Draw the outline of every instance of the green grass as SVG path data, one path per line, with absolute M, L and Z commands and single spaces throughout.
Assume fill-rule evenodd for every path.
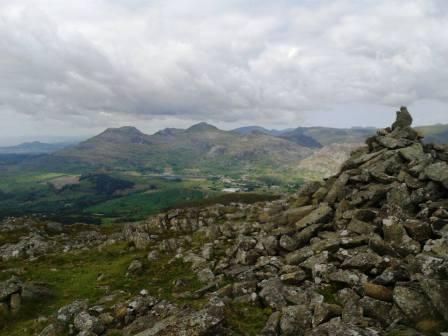
M 108 217 L 113 217 L 117 216 L 131 218 L 142 218 L 150 214 L 158 212 L 173 205 L 194 200 L 200 199 L 204 197 L 204 193 L 198 190 L 184 189 L 169 189 L 155 192 L 142 192 L 110 200 L 104 202 L 90 207 L 85 210 L 86 212 L 94 214 L 102 214 Z
M 176 297 L 172 294 L 178 291 L 194 291 L 202 286 L 188 265 L 179 260 L 170 261 L 172 256 L 166 255 L 160 257 L 156 262 L 147 262 L 145 258 L 146 251 L 130 251 L 126 243 L 118 243 L 98 251 L 90 251 L 77 254 L 56 254 L 42 257 L 35 261 L 26 264 L 22 261 L 15 261 L 0 265 L 0 280 L 6 279 L 11 275 L 5 270 L 17 267 L 25 267 L 25 274 L 20 277 L 24 280 L 41 281 L 49 284 L 55 294 L 51 299 L 34 302 L 25 302 L 19 314 L 0 320 L 0 336 L 22 336 L 31 335 L 42 328 L 41 324 L 35 321 L 40 316 L 47 316 L 55 313 L 60 307 L 77 299 L 88 299 L 92 304 L 101 297 L 116 290 L 125 290 L 129 295 L 134 294 L 144 288 L 154 295 L 176 302 Z M 130 262 L 138 257 L 144 264 L 143 272 L 125 277 Z M 184 279 L 186 285 L 179 288 L 173 288 L 173 281 L 179 278 Z M 99 274 L 104 274 L 102 281 L 96 281 Z

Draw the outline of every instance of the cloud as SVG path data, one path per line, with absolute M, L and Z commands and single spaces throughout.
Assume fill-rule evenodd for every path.
M 55 0 L 3 0 L 0 7 L 0 110 L 23 114 L 42 119 L 68 120 L 77 125 L 99 125 L 127 118 L 131 120 L 171 118 L 191 120 L 206 120 L 229 123 L 239 120 L 263 123 L 270 119 L 285 124 L 306 118 L 310 111 L 325 111 L 330 114 L 340 110 L 331 107 L 347 104 L 370 104 L 394 106 L 428 100 L 447 103 L 448 55 L 448 5 L 442 0 L 291 1 L 185 0 L 160 1 L 126 0 L 61 1 Z

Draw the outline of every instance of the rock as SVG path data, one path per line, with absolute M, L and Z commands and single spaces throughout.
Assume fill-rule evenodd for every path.
M 396 282 L 401 281 L 405 281 L 409 280 L 409 276 L 408 272 L 402 267 L 398 266 L 396 267 L 389 267 L 385 269 L 382 273 L 374 279 L 373 283 L 380 285 L 386 286 L 389 285 L 394 285 Z
M 40 336 L 57 336 L 61 335 L 63 331 L 55 324 L 51 324 L 49 325 L 43 329 L 39 335 Z
M 328 280 L 335 283 L 340 284 L 344 284 L 350 286 L 352 286 L 359 285 L 362 281 L 361 277 L 357 274 L 353 272 L 346 270 L 338 270 L 329 274 L 328 275 Z
M 344 322 L 339 318 L 334 318 L 328 322 L 321 325 L 305 334 L 305 336 L 380 336 L 379 332 L 372 328 L 365 328 L 357 326 L 353 324 Z
M 437 182 L 441 182 L 444 186 L 446 188 L 448 188 L 448 163 L 444 162 L 438 162 L 430 165 L 425 168 L 424 172 L 427 177 L 432 180 Z
M 63 307 L 58 310 L 57 317 L 58 321 L 65 323 L 69 323 L 79 312 L 87 310 L 88 307 L 87 300 L 77 300 L 72 303 L 67 305 Z
M 448 295 L 448 280 L 440 280 L 423 277 L 419 281 L 420 285 L 424 292 L 430 299 L 433 305 L 438 311 L 443 318 L 448 322 L 448 307 L 447 303 Z
M 403 225 L 398 218 L 394 217 L 390 217 L 383 220 L 383 229 L 384 237 L 385 241 L 390 243 L 395 248 L 405 254 L 415 254 L 420 252 L 421 248 L 420 244 L 409 237 Z
M 403 318 L 398 310 L 393 308 L 393 304 L 381 300 L 377 300 L 369 297 L 365 297 L 358 301 L 361 306 L 363 311 L 363 315 L 366 317 L 372 318 L 378 321 L 385 327 L 389 326 L 396 320 Z
M 296 208 L 291 208 L 282 213 L 282 216 L 278 219 L 279 223 L 283 224 L 284 225 L 292 225 L 310 213 L 314 210 L 314 206 L 312 205 L 306 205 Z
M 383 262 L 383 258 L 373 252 L 362 252 L 347 259 L 342 263 L 342 267 L 347 268 L 354 268 L 359 269 L 365 271 L 369 271 L 373 268 L 379 267 L 382 262 Z
M 401 110 L 396 112 L 396 119 L 392 126 L 392 130 L 399 128 L 411 127 L 413 121 L 412 117 L 408 111 L 406 107 L 402 107 L 399 109 Z
M 278 242 L 275 236 L 267 236 L 262 239 L 262 244 L 268 255 L 275 255 L 277 254 L 278 246 Z
M 279 325 L 281 314 L 280 312 L 273 312 L 269 317 L 264 328 L 260 331 L 260 336 L 278 336 L 279 334 Z
M 259 295 L 265 303 L 267 305 L 272 308 L 279 311 L 282 307 L 286 306 L 286 302 L 283 293 L 283 285 L 280 279 L 276 278 L 272 278 L 261 282 L 260 286 L 262 287 L 261 291 L 260 291 Z
M 362 221 L 355 218 L 353 219 L 352 219 L 347 227 L 347 230 L 360 234 L 369 234 L 375 231 L 375 226 L 372 225 L 363 221 Z
M 383 301 L 392 301 L 393 297 L 393 291 L 386 287 L 381 285 L 370 283 L 363 283 L 364 294 L 375 299 Z
M 131 273 L 136 273 L 142 270 L 143 269 L 143 265 L 141 261 L 137 260 L 133 260 L 129 266 L 128 268 L 128 272 Z
M 204 268 L 197 273 L 198 280 L 203 283 L 207 284 L 213 282 L 215 278 L 215 276 L 213 272 L 212 272 L 210 268 Z
M 403 148 L 399 149 L 399 152 L 404 159 L 411 162 L 417 162 L 425 160 L 427 156 L 424 152 L 423 147 L 420 143 L 415 143 L 410 146 Z
M 147 256 L 147 260 L 151 262 L 152 261 L 156 261 L 159 257 L 159 252 L 157 250 L 153 250 L 149 252 Z
M 434 318 L 436 314 L 433 308 L 423 292 L 418 288 L 414 286 L 397 285 L 394 289 L 393 296 L 393 300 L 397 305 L 410 320 L 418 322 L 427 318 Z
M 313 256 L 314 252 L 311 248 L 307 247 L 300 249 L 290 253 L 285 256 L 286 263 L 289 264 L 293 265 L 297 265 L 301 263 L 310 257 Z
M 343 191 L 344 186 L 346 185 L 349 180 L 349 175 L 346 173 L 342 173 L 336 180 L 333 184 L 330 190 L 326 196 L 324 200 L 326 202 L 330 204 L 332 204 L 338 199 L 339 195 L 341 195 Z
M 0 282 L 0 302 L 9 299 L 13 294 L 18 293 L 21 291 L 22 287 L 22 283 L 18 278 L 14 277 L 12 277 L 12 278 L 6 281 L 2 282 Z
M 340 316 L 342 313 L 342 309 L 339 305 L 333 304 L 323 303 L 321 303 L 314 306 L 314 313 L 313 317 L 312 322 L 313 327 L 316 327 L 321 324 L 328 321 L 329 320 L 334 317 Z
M 280 280 L 286 284 L 291 285 L 297 285 L 299 284 L 309 276 L 302 270 L 300 268 L 299 270 L 289 273 L 282 274 L 280 277 Z
M 92 332 L 95 334 L 101 334 L 104 330 L 105 329 L 103 325 L 99 319 L 95 317 L 84 311 L 79 313 L 78 313 L 74 319 L 74 325 L 77 330 L 81 331 L 85 331 Z
M 135 335 L 138 336 L 160 336 L 189 335 L 211 335 L 215 334 L 214 332 L 224 319 L 224 302 L 217 300 L 219 301 L 213 301 L 205 306 L 205 308 L 199 311 L 195 311 L 188 308 L 155 323 L 152 327 Z
M 329 219 L 330 221 L 332 214 L 333 216 L 333 210 L 328 204 L 324 203 L 322 203 L 318 208 L 314 210 L 309 214 L 302 219 L 297 222 L 296 225 L 297 229 L 303 229 L 310 225 L 320 223 L 326 223 Z
M 423 242 L 431 238 L 432 233 L 432 229 L 430 224 L 426 222 L 420 221 L 421 220 L 408 219 L 403 224 L 406 230 L 410 237 L 416 241 L 421 242 Z
M 20 293 L 15 293 L 10 296 L 10 300 L 9 304 L 10 308 L 13 313 L 18 312 L 20 308 L 22 303 L 22 299 Z
M 214 254 L 214 249 L 213 244 L 209 243 L 206 244 L 205 243 L 202 249 L 202 257 L 206 259 L 206 260 L 210 260 L 213 258 Z
M 282 315 L 280 321 L 280 325 L 281 335 L 290 336 L 297 336 L 304 335 L 306 330 L 310 328 L 312 324 L 312 314 L 308 307 L 304 305 L 298 305 L 294 306 L 290 306 L 282 308 Z
M 294 235 L 294 240 L 297 248 L 305 246 L 313 236 L 315 236 L 318 231 L 322 228 L 322 224 L 312 224 L 310 225 Z
M 283 235 L 280 237 L 279 244 L 283 249 L 284 249 L 288 251 L 294 251 L 297 247 L 298 245 L 295 240 L 287 235 Z

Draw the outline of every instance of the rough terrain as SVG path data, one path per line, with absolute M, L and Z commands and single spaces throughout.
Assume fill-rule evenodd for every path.
M 122 256 L 132 256 L 120 276 L 141 287 L 109 288 L 102 296 L 77 298 L 46 316 L 36 315 L 39 327 L 34 333 L 42 336 L 65 335 L 139 335 L 262 335 L 267 336 L 286 335 L 395 336 L 446 335 L 448 328 L 448 146 L 423 143 L 420 135 L 411 127 L 412 119 L 406 108 L 401 108 L 392 127 L 380 130 L 366 141 L 366 145 L 354 151 L 339 173 L 325 181 L 307 184 L 294 195 L 284 199 L 252 205 L 233 204 L 226 206 L 172 210 L 149 218 L 143 222 L 126 224 L 122 232 L 100 232 L 89 227 L 68 233 L 58 226 L 39 228 L 37 224 L 30 225 L 26 231 L 28 237 L 0 245 L 0 252 L 5 262 L 13 260 L 41 260 L 51 254 L 87 253 L 100 255 L 109 246 L 120 246 Z M 43 299 L 51 294 L 51 285 L 20 278 L 20 272 L 9 268 L 1 271 L 18 274 L 0 283 L 0 314 L 8 316 L 26 308 L 28 297 Z M 17 228 L 11 220 L 2 224 L 1 233 Z M 183 273 L 173 272 L 173 267 L 183 268 Z M 112 269 L 115 259 L 108 260 Z M 96 281 L 103 281 L 101 272 Z

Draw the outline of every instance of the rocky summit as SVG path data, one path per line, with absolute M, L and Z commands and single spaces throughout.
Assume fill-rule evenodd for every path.
M 136 258 L 127 264 L 126 273 L 119 276 L 131 278 L 156 264 L 155 278 L 163 279 L 175 265 L 186 265 L 200 286 L 187 288 L 186 283 L 192 279 L 176 273 L 169 278 L 170 294 L 164 297 L 162 288 L 141 286 L 139 291 L 122 296 L 127 289 L 123 288 L 94 300 L 77 300 L 60 307 L 56 313 L 45 318 L 46 324 L 37 334 L 42 336 L 65 335 L 136 335 L 140 336 L 183 335 L 344 336 L 395 336 L 448 335 L 448 146 L 423 143 L 420 134 L 411 127 L 412 117 L 404 106 L 392 127 L 380 130 L 366 141 L 366 145 L 352 152 L 338 174 L 324 181 L 306 184 L 295 194 L 279 200 L 249 205 L 237 204 L 171 210 L 138 223 L 126 224 L 121 234 L 114 234 L 112 243 L 105 232 L 78 248 L 92 252 L 118 241 L 126 242 L 126 249 L 143 253 L 145 257 Z M 55 235 L 47 242 L 44 235 L 34 232 L 33 240 L 1 247 L 3 256 L 26 258 L 55 251 L 63 254 L 78 247 L 67 249 Z M 1 309 L 19 310 L 21 296 L 31 291 L 26 289 L 38 285 L 14 277 L 0 284 Z M 47 295 L 48 288 L 40 283 L 38 289 Z

